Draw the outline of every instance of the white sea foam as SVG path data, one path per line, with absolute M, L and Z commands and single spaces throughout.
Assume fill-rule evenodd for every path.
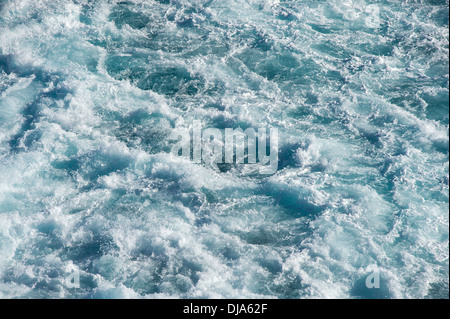
M 229 1 L 67 1 L 4 1 L 0 9 L 0 297 L 153 298 L 405 298 L 442 297 L 448 282 L 448 1 L 436 6 L 423 1 L 376 4 L 364 0 L 338 2 Z M 186 127 L 199 118 L 208 127 L 277 127 L 280 133 L 279 170 L 266 177 L 246 165 L 201 165 L 170 155 L 170 131 Z M 366 277 L 375 270 L 381 274 L 380 288 L 368 290 L 365 284 Z M 66 280 L 73 270 L 80 275 L 80 288 L 68 288 Z

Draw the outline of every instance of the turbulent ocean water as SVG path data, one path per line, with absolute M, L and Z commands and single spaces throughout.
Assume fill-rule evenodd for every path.
M 449 280 L 449 2 L 436 0 L 307 0 L 303 1 L 261 0 L 228 0 L 70 1 L 0 0 L 0 298 L 448 298 Z M 191 126 L 198 119 L 206 127 L 223 128 L 276 127 L 279 132 L 279 165 L 276 174 L 264 175 L 249 171 L 246 164 L 214 165 L 183 160 L 170 154 L 172 129 Z M 366 277 L 378 274 L 379 288 L 367 288 Z

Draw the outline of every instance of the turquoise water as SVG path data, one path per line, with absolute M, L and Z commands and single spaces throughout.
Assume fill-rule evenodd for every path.
M 54 1 L 10 0 L 0 2 L 0 298 L 448 298 L 449 270 L 449 125 L 449 1 L 278 0 Z M 277 173 L 268 176 L 252 173 L 245 164 L 220 165 L 198 164 L 170 156 L 172 129 L 187 127 L 199 119 L 206 127 L 223 128 L 276 127 L 279 132 L 279 165 Z M 374 272 L 380 275 L 380 288 L 368 289 L 364 280 Z M 79 275 L 79 287 L 68 286 L 66 278 L 75 272 Z

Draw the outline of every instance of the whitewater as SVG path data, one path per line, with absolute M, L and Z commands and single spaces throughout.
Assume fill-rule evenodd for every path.
M 449 0 L 315 0 L 293 1 L 271 0 L 144 0 L 124 1 L 102 0 L 0 0 L 0 298 L 449 298 Z M 279 133 L 278 168 L 273 174 L 263 175 L 243 164 L 196 163 L 171 154 L 171 131 L 191 127 L 198 120 L 206 128 L 277 128 Z M 369 289 L 365 280 L 372 274 L 379 276 L 379 287 Z

